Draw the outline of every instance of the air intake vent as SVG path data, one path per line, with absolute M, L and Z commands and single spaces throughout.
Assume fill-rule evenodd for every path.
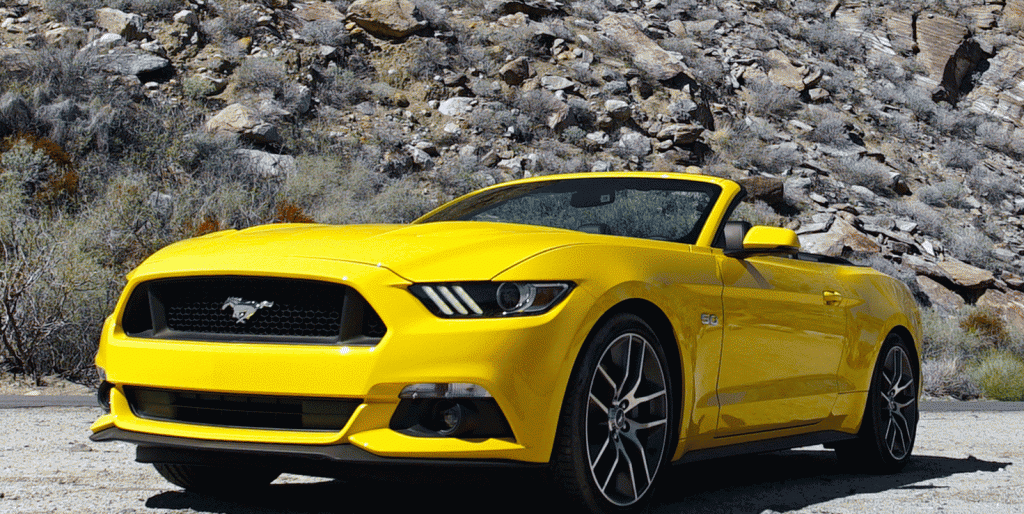
M 138 417 L 157 420 L 208 425 L 242 428 L 339 431 L 344 427 L 355 410 L 363 401 L 358 399 L 339 399 L 237 394 L 230 394 L 156 389 L 125 386 L 124 391 L 133 413 Z
M 325 282 L 264 277 L 215 276 L 157 280 L 138 285 L 127 302 L 121 326 L 132 337 L 210 341 L 266 342 L 288 342 L 312 344 L 376 344 L 386 332 L 386 328 L 376 313 L 356 291 L 343 285 Z

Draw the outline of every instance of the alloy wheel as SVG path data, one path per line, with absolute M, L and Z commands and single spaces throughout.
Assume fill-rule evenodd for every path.
M 605 499 L 618 506 L 628 506 L 640 500 L 651 487 L 668 446 L 669 418 L 667 371 L 657 352 L 647 339 L 636 333 L 629 332 L 617 336 L 605 350 L 591 379 L 586 417 L 585 440 L 591 476 Z
M 915 385 L 913 371 L 908 353 L 899 345 L 891 347 L 886 357 L 882 368 L 881 400 L 883 413 L 882 420 L 886 424 L 883 437 L 886 448 L 893 459 L 900 460 L 907 456 L 913 446 L 917 416 L 917 393 Z

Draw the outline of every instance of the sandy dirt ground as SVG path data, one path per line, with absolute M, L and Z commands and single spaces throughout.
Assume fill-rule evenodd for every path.
M 164 481 L 151 466 L 135 463 L 133 446 L 123 443 L 93 443 L 88 440 L 89 426 L 100 413 L 97 408 L 50 408 L 0 409 L 0 513 L 272 513 L 421 511 L 425 508 L 496 513 L 546 509 L 545 485 L 534 477 L 507 472 L 460 474 L 450 470 L 397 477 L 387 483 L 321 479 L 284 475 L 267 489 L 231 501 L 187 493 Z M 651 513 L 737 513 L 792 512 L 809 514 L 900 513 L 1024 513 L 1024 444 L 1020 443 L 1023 412 L 924 412 L 922 416 L 914 459 L 902 474 L 886 476 L 850 475 L 838 467 L 832 452 L 817 447 L 673 467 L 657 491 Z

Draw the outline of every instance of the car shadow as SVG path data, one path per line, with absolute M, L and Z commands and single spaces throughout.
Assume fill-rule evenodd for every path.
M 833 451 L 821 449 L 799 449 L 680 465 L 673 468 L 656 493 L 650 513 L 706 513 L 761 512 L 767 509 L 785 512 L 853 495 L 874 493 L 898 489 L 928 489 L 945 487 L 927 483 L 933 480 L 966 473 L 999 471 L 1012 463 L 980 460 L 972 456 L 963 459 L 915 455 L 903 471 L 889 475 L 874 475 L 853 473 L 840 466 Z
M 800 449 L 681 465 L 671 468 L 654 496 L 650 513 L 757 513 L 768 509 L 785 512 L 857 494 L 864 494 L 896 489 L 923 489 L 944 487 L 926 483 L 932 480 L 964 473 L 1000 471 L 1011 463 L 986 461 L 970 457 L 963 459 L 917 455 L 901 473 L 880 476 L 849 473 L 840 467 L 831 451 Z M 238 497 L 222 498 L 175 490 L 156 494 L 146 501 L 146 507 L 223 514 L 273 514 L 327 512 L 356 513 L 406 510 L 417 511 L 427 508 L 463 510 L 469 508 L 497 514 L 528 512 L 548 503 L 550 496 L 548 486 L 538 474 L 510 471 L 431 470 L 418 473 L 403 473 L 390 479 L 350 481 L 339 479 L 310 483 L 276 483 L 267 488 Z

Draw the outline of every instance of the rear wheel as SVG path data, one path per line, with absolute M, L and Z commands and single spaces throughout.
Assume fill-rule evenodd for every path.
M 861 429 L 856 440 L 836 445 L 837 456 L 845 463 L 859 470 L 874 473 L 893 473 L 902 469 L 909 461 L 915 440 L 918 417 L 918 398 L 915 368 L 912 363 L 910 347 L 898 334 L 890 334 L 884 344 L 874 372 Z
M 674 420 L 674 396 L 671 385 L 668 361 L 655 333 L 641 318 L 630 314 L 620 314 L 611 318 L 595 333 L 570 381 L 559 425 L 553 464 L 557 477 L 568 496 L 593 512 L 631 512 L 641 510 L 649 502 L 657 476 L 671 457 Z
M 199 466 L 195 465 L 155 463 L 154 467 L 164 478 L 173 484 L 190 491 L 222 495 L 231 495 L 248 492 L 268 485 L 279 476 L 280 472 L 267 469 L 242 469 L 211 466 Z

